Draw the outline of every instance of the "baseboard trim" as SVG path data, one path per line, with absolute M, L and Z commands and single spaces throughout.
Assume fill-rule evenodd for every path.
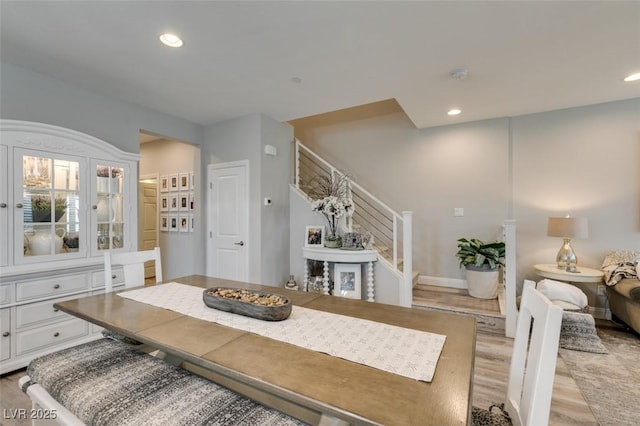
M 423 275 L 419 275 L 417 282 L 419 284 L 428 285 L 461 289 L 466 289 L 468 288 L 466 280 L 441 277 L 436 277 Z

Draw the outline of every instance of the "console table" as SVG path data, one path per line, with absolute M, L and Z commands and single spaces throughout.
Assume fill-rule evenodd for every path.
M 373 262 L 377 261 L 377 256 L 378 252 L 375 250 L 350 250 L 309 247 L 303 247 L 303 256 L 305 260 L 304 267 L 304 287 L 308 289 L 309 279 L 309 260 L 323 261 L 323 293 L 329 295 L 329 263 L 367 263 L 367 271 L 366 275 L 367 285 L 367 301 L 371 302 L 375 301 L 374 290 L 374 275 Z
M 534 267 L 535 272 L 542 277 L 572 283 L 598 283 L 602 282 L 604 274 L 601 270 L 588 268 L 580 266 L 576 268 L 576 272 L 569 272 L 562 268 L 560 268 L 555 264 L 536 264 Z

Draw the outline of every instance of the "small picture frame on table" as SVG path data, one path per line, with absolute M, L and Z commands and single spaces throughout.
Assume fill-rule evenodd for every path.
M 334 284 L 333 295 L 348 298 L 357 299 L 361 299 L 361 268 L 360 264 L 344 264 L 336 263 L 334 266 Z
M 325 234 L 323 226 L 306 226 L 305 239 L 305 247 L 324 247 Z

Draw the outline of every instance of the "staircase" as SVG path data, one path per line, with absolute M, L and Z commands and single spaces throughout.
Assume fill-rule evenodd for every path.
M 378 251 L 378 261 L 384 263 L 393 271 L 400 281 L 399 296 L 399 305 L 404 306 L 411 306 L 413 284 L 417 281 L 417 272 L 412 272 L 412 212 L 397 213 L 354 181 L 352 181 L 350 190 L 354 205 L 354 213 L 347 223 L 347 227 L 362 234 L 371 233 L 374 243 L 373 248 Z M 313 181 L 317 176 L 331 177 L 345 175 L 296 139 L 295 146 L 295 179 L 294 186 L 311 201 L 308 195 Z

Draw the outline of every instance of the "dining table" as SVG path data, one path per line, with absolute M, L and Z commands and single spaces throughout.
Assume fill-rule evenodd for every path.
M 465 425 L 470 423 L 477 323 L 473 317 L 453 313 L 392 305 L 197 275 L 190 275 L 157 285 L 179 284 L 198 288 L 198 292 L 221 287 L 246 289 L 284 296 L 292 303 L 293 308 L 316 314 L 330 314 L 340 322 L 340 318 L 362 320 L 398 330 L 441 336 L 443 342 L 431 380 L 419 380 L 331 354 L 321 349 L 310 349 L 260 334 L 196 317 L 187 312 L 162 307 L 125 297 L 131 288 L 58 302 L 54 306 L 62 311 L 139 342 L 144 346 L 158 351 L 166 360 L 266 405 L 273 407 L 308 424 L 430 425 Z M 386 343 L 391 351 L 393 344 Z

